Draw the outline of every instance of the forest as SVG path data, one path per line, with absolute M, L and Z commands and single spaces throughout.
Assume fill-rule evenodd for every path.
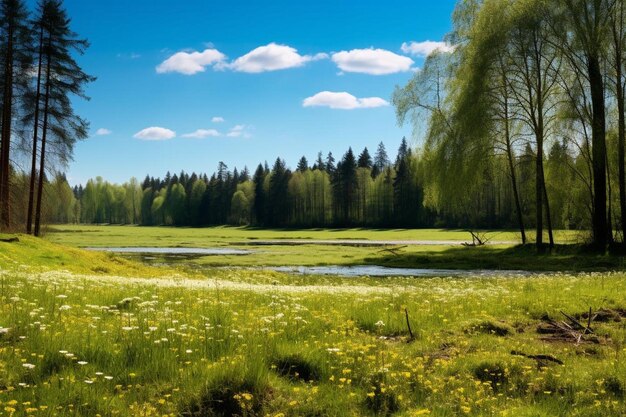
M 358 156 L 350 149 L 336 162 L 331 152 L 325 158 L 320 152 L 312 165 L 302 156 L 293 173 L 279 157 L 271 167 L 261 163 L 252 174 L 247 168 L 230 170 L 222 163 L 209 178 L 206 174 L 168 173 L 162 179 L 148 176 L 141 182 L 133 178 L 123 185 L 112 184 L 100 178 L 89 180 L 85 186 L 70 187 L 62 175 L 49 184 L 51 198 L 50 221 L 56 223 L 98 223 L 187 226 L 232 225 L 252 225 L 262 227 L 394 227 L 408 228 L 433 227 L 500 228 L 516 229 L 517 224 L 514 194 L 507 172 L 507 160 L 503 157 L 495 158 L 481 189 L 474 199 L 460 211 L 439 210 L 428 197 L 427 164 L 424 158 L 410 148 L 404 138 L 395 157 L 391 160 L 382 142 L 372 157 L 366 147 Z M 587 194 L 583 184 L 578 182 L 573 168 L 584 165 L 584 158 L 569 150 L 566 142 L 554 142 L 546 158 L 546 182 L 552 200 L 553 226 L 558 229 L 589 229 Z M 525 224 L 534 226 L 533 181 L 534 155 L 529 145 L 514 161 L 519 170 L 521 203 Z

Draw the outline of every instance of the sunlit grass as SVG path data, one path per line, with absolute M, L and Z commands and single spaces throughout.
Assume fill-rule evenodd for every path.
M 626 312 L 626 275 L 620 273 L 452 278 L 348 278 L 292 275 L 258 269 L 209 268 L 190 273 L 146 266 L 106 254 L 73 249 L 21 235 L 18 243 L 0 243 L 0 415 L 83 416 L 387 416 L 454 416 L 620 416 L 626 414 L 626 332 L 625 319 L 591 324 L 599 343 L 552 342 L 544 340 L 536 328 L 545 319 L 563 320 L 562 312 L 572 315 L 603 308 Z M 291 257 L 334 259 L 337 247 L 279 246 Z M 540 362 L 520 354 L 549 355 L 564 363 Z M 409 314 L 414 340 L 410 340 L 405 314 Z
M 119 278 L 63 273 L 3 272 L 1 280 L 0 393 L 1 415 L 82 415 L 86 416 L 187 415 L 338 415 L 501 415 L 622 416 L 626 411 L 623 399 L 626 370 L 624 363 L 626 333 L 623 323 L 599 323 L 593 328 L 603 341 L 600 345 L 544 342 L 534 330 L 543 315 L 559 318 L 561 309 L 572 314 L 602 307 L 613 308 L 626 306 L 626 279 L 620 274 L 505 278 L 362 279 L 321 278 L 313 283 L 317 290 L 299 291 L 300 285 L 290 286 L 290 276 L 262 271 L 215 271 L 211 279 L 178 281 Z M 511 351 L 553 355 L 565 364 L 540 367 L 533 359 L 512 355 Z M 404 309 L 408 310 L 416 340 L 409 343 Z M 504 334 L 481 330 L 486 322 L 506 327 Z

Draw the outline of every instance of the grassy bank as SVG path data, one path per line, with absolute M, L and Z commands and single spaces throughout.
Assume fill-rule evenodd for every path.
M 167 274 L 172 274 L 171 270 L 167 271 L 147 266 L 105 253 L 93 252 L 54 243 L 44 239 L 40 239 L 27 235 L 2 235 L 0 242 L 0 269 L 5 271 L 26 270 L 33 272 L 40 271 L 62 270 L 79 273 L 111 275 L 151 277 Z

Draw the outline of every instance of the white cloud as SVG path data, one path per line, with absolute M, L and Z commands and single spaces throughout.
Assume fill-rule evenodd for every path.
M 222 135 L 216 130 L 214 129 L 199 129 L 194 132 L 182 135 L 183 138 L 196 138 L 200 139 L 210 137 L 218 137 Z
M 104 136 L 112 134 L 112 131 L 108 129 L 104 128 L 100 128 L 94 133 L 98 136 Z
M 300 67 L 308 62 L 328 58 L 328 54 L 317 54 L 313 56 L 307 55 L 300 55 L 295 48 L 285 45 L 280 45 L 275 43 L 271 43 L 267 45 L 259 47 L 240 57 L 230 64 L 222 65 L 226 68 L 229 68 L 239 72 L 254 73 L 258 73 Z
M 358 98 L 346 92 L 337 92 L 323 91 L 305 99 L 303 102 L 303 107 L 328 107 L 332 109 L 340 109 L 347 110 L 367 108 L 372 108 L 388 106 L 390 104 L 383 99 L 378 97 Z
M 401 47 L 402 51 L 407 54 L 419 57 L 427 57 L 436 51 L 444 53 L 450 53 L 454 51 L 455 47 L 445 42 L 435 41 L 429 41 L 417 42 L 413 41 L 408 43 L 404 42 Z
M 156 72 L 160 74 L 165 73 L 175 72 L 187 75 L 192 75 L 206 70 L 206 67 L 222 63 L 225 60 L 226 56 L 216 49 L 207 49 L 202 52 L 178 52 L 173 55 L 156 67 Z
M 216 116 L 217 117 L 213 117 L 212 120 L 213 123 L 221 123 L 225 121 L 226 120 L 222 117 Z
M 332 59 L 342 71 L 347 72 L 362 73 L 374 75 L 383 75 L 401 72 L 409 71 L 414 63 L 414 61 L 408 57 L 399 55 L 387 50 L 369 48 L 371 49 L 356 49 L 349 51 L 341 51 L 332 55 Z
M 176 133 L 169 129 L 161 127 L 151 127 L 144 129 L 132 136 L 137 139 L 154 141 L 167 140 L 172 139 L 176 137 Z
M 230 129 L 230 130 L 227 135 L 227 137 L 234 138 L 244 137 L 245 138 L 250 138 L 251 136 L 246 130 L 247 126 L 243 125 L 237 125 Z

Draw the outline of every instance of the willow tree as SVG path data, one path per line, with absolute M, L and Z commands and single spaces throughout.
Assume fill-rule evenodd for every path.
M 485 152 L 473 152 L 465 154 L 454 151 L 461 148 L 464 141 L 463 134 L 452 121 L 452 110 L 451 101 L 448 95 L 448 86 L 454 74 L 454 58 L 450 53 L 434 52 L 426 60 L 423 68 L 404 86 L 395 88 L 392 98 L 399 124 L 405 124 L 407 120 L 412 122 L 415 136 L 423 137 L 423 155 L 428 165 L 426 180 L 430 189 L 429 203 L 445 211 L 458 212 L 467 212 L 467 203 L 472 197 L 474 184 L 478 184 L 476 167 L 484 164 Z
M 615 17 L 617 0 L 560 0 L 556 2 L 550 2 L 550 6 L 556 11 L 552 26 L 555 46 L 560 50 L 571 70 L 581 76 L 583 84 L 582 91 L 589 96 L 589 116 L 591 127 L 591 160 L 593 179 L 592 228 L 594 245 L 601 250 L 605 248 L 611 233 L 607 213 L 607 154 L 606 133 L 607 129 L 606 80 L 605 68 L 607 63 L 609 41 L 611 34 L 611 22 Z
M 544 146 L 555 132 L 557 120 L 557 107 L 559 103 L 557 92 L 560 67 L 560 56 L 551 39 L 551 33 L 548 25 L 552 17 L 549 0 L 519 0 L 514 6 L 511 22 L 508 52 L 512 66 L 509 76 L 513 94 L 521 115 L 521 120 L 532 134 L 534 141 L 536 157 L 535 161 L 536 235 L 536 245 L 541 248 L 543 241 L 543 230 L 544 210 L 547 224 L 550 246 L 554 245 L 551 216 L 544 171 Z
M 507 162 L 507 173 L 510 180 L 515 207 L 522 243 L 526 243 L 526 234 L 516 168 L 516 149 L 520 136 L 520 112 L 516 104 L 510 74 L 514 69 L 509 51 L 511 9 L 502 5 L 500 1 L 486 1 L 478 13 L 474 12 L 472 24 L 467 25 L 457 11 L 456 22 L 455 38 L 460 44 L 457 51 L 460 63 L 455 75 L 454 88 L 456 92 L 454 99 L 454 122 L 464 134 L 466 139 L 456 151 L 463 154 L 467 152 L 468 147 L 493 148 L 492 152 L 504 154 Z

